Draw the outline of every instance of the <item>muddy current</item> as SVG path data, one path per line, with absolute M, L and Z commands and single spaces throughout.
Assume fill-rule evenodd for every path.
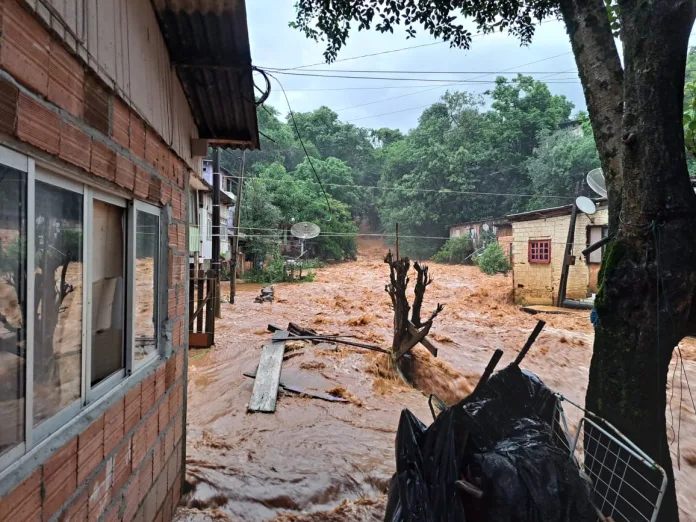
M 388 268 L 382 261 L 386 249 L 378 242 L 361 242 L 358 261 L 321 268 L 314 283 L 275 285 L 275 303 L 254 303 L 260 285 L 239 285 L 235 304 L 222 303 L 222 319 L 216 323 L 216 344 L 211 350 L 190 350 L 189 363 L 186 491 L 176 517 L 177 522 L 230 521 L 366 521 L 383 519 L 389 480 L 394 471 L 394 439 L 401 409 L 408 408 L 427 424 L 432 420 L 424 392 L 411 388 L 394 376 L 379 354 L 340 346 L 337 350 L 300 342 L 288 343 L 280 381 L 309 391 L 328 392 L 349 399 L 346 403 L 334 403 L 280 391 L 275 414 L 246 413 L 254 381 L 242 374 L 255 371 L 263 345 L 271 341 L 268 323 L 284 327 L 291 321 L 324 333 L 353 335 L 366 342 L 390 348 L 392 316 L 384 286 L 388 278 Z M 438 302 L 445 305 L 429 336 L 440 350 L 436 360 L 420 347 L 414 349 L 419 362 L 418 382 L 428 383 L 429 390 L 451 403 L 467 395 L 497 347 L 506 351 L 500 367 L 512 361 L 540 317 L 548 323 L 522 366 L 536 373 L 549 386 L 581 404 L 584 399 L 593 338 L 589 312 L 579 311 L 563 315 L 528 315 L 510 302 L 511 277 L 483 275 L 476 267 L 430 265 L 435 281 L 426 292 L 423 315 L 431 313 Z M 696 421 L 684 378 L 696 374 L 696 342 L 689 340 L 681 344 L 686 375 L 676 368 L 671 409 L 675 427 L 671 434 L 681 520 L 696 520 Z M 579 412 L 567 411 L 571 429 L 580 418 Z M 678 444 L 676 436 L 679 414 L 682 418 Z M 223 298 L 230 290 L 223 285 Z

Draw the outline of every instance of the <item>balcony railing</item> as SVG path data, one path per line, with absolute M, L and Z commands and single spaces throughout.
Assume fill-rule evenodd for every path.
M 193 253 L 200 252 L 200 233 L 198 225 L 189 225 L 189 252 Z

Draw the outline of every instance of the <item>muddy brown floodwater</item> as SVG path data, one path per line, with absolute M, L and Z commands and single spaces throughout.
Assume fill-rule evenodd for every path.
M 241 374 L 256 370 L 262 347 L 270 338 L 267 323 L 286 326 L 289 320 L 325 333 L 347 334 L 389 348 L 392 316 L 384 286 L 389 276 L 382 244 L 362 241 L 358 261 L 321 268 L 314 283 L 275 285 L 275 303 L 256 304 L 259 285 L 239 285 L 235 305 L 222 304 L 223 319 L 216 324 L 216 346 L 210 350 L 191 350 L 189 364 L 186 492 L 176 516 L 177 522 L 230 521 L 377 521 L 383 518 L 388 482 L 394 470 L 394 437 L 401 409 L 408 408 L 427 424 L 431 419 L 426 395 L 380 373 L 379 355 L 343 347 L 334 352 L 299 343 L 288 344 L 288 350 L 299 353 L 283 362 L 282 382 L 324 392 L 337 388 L 351 402 L 333 403 L 280 392 L 275 414 L 245 413 L 254 382 Z M 511 362 L 540 317 L 548 323 L 522 366 L 538 374 L 547 385 L 581 404 L 584 400 L 593 336 L 588 312 L 579 311 L 563 315 L 527 315 L 510 303 L 511 278 L 485 275 L 475 267 L 430 265 L 435 281 L 426 292 L 424 313 L 430 313 L 438 301 L 445 305 L 430 334 L 439 348 L 439 361 L 433 371 L 454 381 L 434 383 L 440 393 L 455 399 L 475 383 L 496 347 L 506 351 L 500 366 Z M 679 367 L 675 373 L 672 406 L 667 419 L 674 418 L 674 430 L 670 432 L 682 521 L 696 521 L 696 422 L 692 403 Z M 696 385 L 696 341 L 688 340 L 681 345 L 686 373 Z M 580 419 L 577 412 L 568 413 L 572 426 Z M 677 470 L 677 452 L 682 456 Z

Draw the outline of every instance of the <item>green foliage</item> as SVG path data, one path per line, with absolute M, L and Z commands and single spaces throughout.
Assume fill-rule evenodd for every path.
M 302 277 L 299 276 L 299 267 L 296 267 L 294 277 L 292 272 L 287 265 L 285 260 L 280 254 L 276 252 L 269 263 L 262 269 L 254 269 L 245 275 L 245 282 L 265 284 L 272 284 L 284 282 L 311 282 L 315 280 L 316 274 L 306 263 L 302 263 Z
M 507 273 L 511 268 L 508 258 L 500 244 L 498 242 L 489 244 L 478 258 L 477 263 L 481 271 L 489 275 L 493 275 L 499 273 Z
M 395 26 L 403 26 L 409 38 L 415 36 L 417 26 L 421 26 L 435 38 L 447 41 L 454 47 L 468 48 L 473 34 L 461 23 L 463 17 L 472 20 L 478 32 L 506 31 L 520 40 L 522 44 L 530 43 L 535 30 L 534 24 L 538 21 L 557 14 L 558 0 L 531 0 L 524 2 L 512 2 L 507 0 L 454 2 L 450 0 L 412 0 L 408 1 L 360 0 L 297 0 L 296 5 L 296 19 L 289 26 L 299 29 L 309 38 L 328 43 L 324 55 L 328 62 L 334 60 L 339 51 L 346 43 L 351 28 L 356 26 L 358 30 L 368 30 L 373 27 L 380 32 L 393 32 Z
M 685 84 L 685 100 L 688 100 L 688 106 L 684 109 L 683 119 L 685 143 L 686 150 L 692 157 L 696 157 L 696 80 L 695 80 Z
M 439 263 L 458 264 L 464 264 L 469 259 L 474 250 L 473 244 L 471 238 L 467 236 L 459 236 L 461 237 L 452 238 L 446 241 L 439 251 L 433 256 L 432 260 Z
M 279 243 L 279 238 L 272 235 L 271 231 L 276 230 L 281 222 L 281 212 L 271 201 L 271 194 L 265 184 L 255 179 L 245 181 L 241 210 L 240 221 L 248 235 L 244 240 L 244 252 L 256 260 L 263 260 L 270 254 L 277 251 Z
M 532 192 L 538 196 L 530 199 L 527 206 L 528 210 L 564 205 L 568 203 L 567 197 L 574 194 L 576 182 L 582 182 L 589 171 L 601 166 L 592 133 L 583 132 L 577 135 L 574 131 L 560 130 L 555 132 L 543 131 L 539 136 L 539 145 L 526 162 L 526 166 L 532 187 Z M 562 196 L 558 200 L 544 196 Z

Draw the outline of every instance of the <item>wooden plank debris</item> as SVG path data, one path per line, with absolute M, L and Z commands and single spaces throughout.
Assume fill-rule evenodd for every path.
M 261 356 L 255 381 L 251 397 L 247 409 L 250 411 L 256 411 L 270 413 L 275 412 L 279 384 L 285 346 L 285 342 L 276 342 L 264 346 Z
M 286 391 L 303 395 L 331 402 L 349 402 L 347 399 L 312 390 L 307 390 L 297 386 L 286 384 L 280 381 L 279 386 Z M 251 373 L 245 372 L 243 375 L 250 378 L 255 378 L 257 373 Z

